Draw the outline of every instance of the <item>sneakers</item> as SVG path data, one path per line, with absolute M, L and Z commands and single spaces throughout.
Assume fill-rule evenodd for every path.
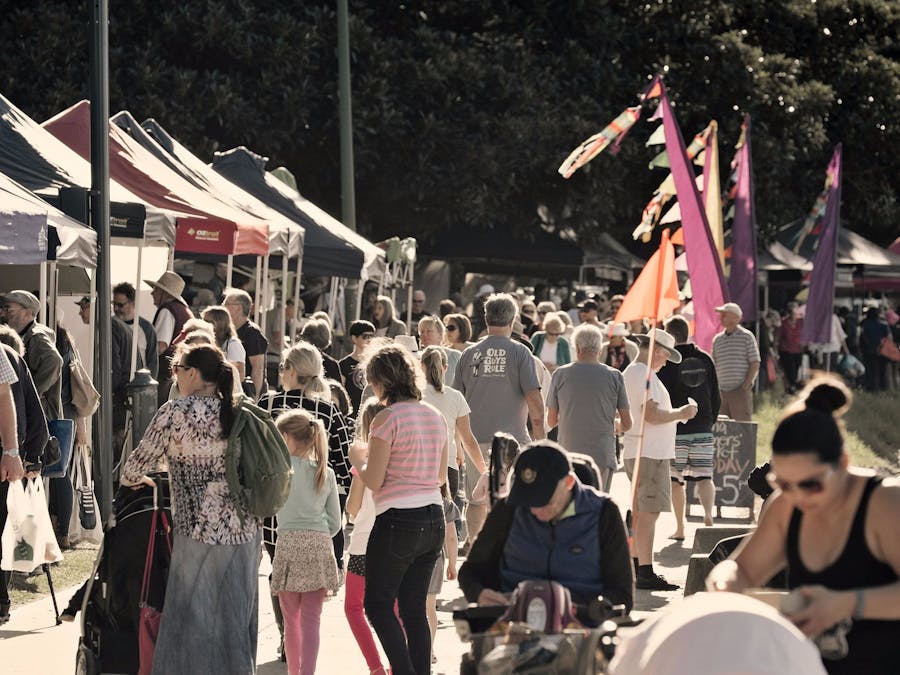
M 676 590 L 680 588 L 678 585 L 668 582 L 665 578 L 658 574 L 652 572 L 648 573 L 640 571 L 636 577 L 636 588 L 645 590 L 668 591 Z
M 75 621 L 76 615 L 76 610 L 66 609 L 59 616 L 60 621 L 66 622 L 70 623 Z
M 2 602 L 0 605 L 0 625 L 7 623 L 10 619 L 10 614 L 11 602 Z

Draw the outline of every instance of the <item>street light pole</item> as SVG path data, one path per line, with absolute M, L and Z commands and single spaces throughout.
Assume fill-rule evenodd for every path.
M 108 0 L 91 0 L 90 57 L 90 89 L 91 165 L 90 224 L 97 231 L 98 257 L 95 278 L 97 304 L 97 320 L 95 338 L 95 381 L 101 394 L 99 411 L 96 420 L 98 430 L 93 459 L 95 470 L 98 503 L 104 523 L 112 516 L 113 479 L 112 470 L 113 443 L 112 438 L 111 327 L 109 160 L 108 15 Z

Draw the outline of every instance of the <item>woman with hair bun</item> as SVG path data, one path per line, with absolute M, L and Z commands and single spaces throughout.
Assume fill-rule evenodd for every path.
M 134 485 L 149 481 L 145 474 L 164 460 L 169 470 L 174 526 L 173 553 L 165 596 L 165 607 L 155 648 L 153 673 L 255 673 L 258 605 L 258 576 L 261 521 L 236 504 L 225 477 L 225 454 L 235 415 L 233 400 L 233 370 L 220 349 L 202 343 L 179 351 L 170 368 L 182 397 L 163 404 L 147 428 L 144 437 L 126 461 L 121 478 L 122 485 Z
M 816 378 L 807 386 L 778 425 L 772 441 L 773 455 L 768 480 L 775 490 L 755 532 L 730 559 L 716 566 L 707 579 L 709 589 L 738 592 L 765 583 L 786 566 L 787 584 L 797 602 L 787 615 L 804 633 L 816 639 L 828 673 L 896 673 L 900 657 L 900 485 L 887 484 L 865 470 L 850 466 L 844 443 L 841 417 L 851 404 L 851 392 L 834 376 Z

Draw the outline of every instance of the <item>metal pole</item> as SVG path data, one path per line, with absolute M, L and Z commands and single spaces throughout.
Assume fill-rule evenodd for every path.
M 58 323 L 58 280 L 59 276 L 58 269 L 58 265 L 56 261 L 51 261 L 48 263 L 49 281 L 48 298 L 49 312 L 47 320 L 47 324 L 55 331 Z
M 48 262 L 41 262 L 39 268 L 40 275 L 39 282 L 39 296 L 40 306 L 37 317 L 38 322 L 47 325 L 47 286 L 48 266 Z
M 234 258 L 233 254 L 228 254 L 227 259 L 226 288 L 232 288 L 233 278 Z M 219 300 L 217 297 L 217 302 Z
M 130 364 L 129 381 L 133 380 L 136 370 L 139 340 L 140 322 L 140 293 L 142 266 L 142 259 L 145 240 L 141 238 L 138 245 L 138 253 L 135 289 L 134 316 L 132 327 L 132 350 Z M 152 347 L 148 344 L 148 349 Z M 143 365 L 146 369 L 147 364 Z
M 302 255 L 298 255 L 297 264 L 297 269 L 295 273 L 293 290 L 294 306 L 294 320 L 291 324 L 290 331 L 292 344 L 296 344 L 297 326 L 301 318 L 300 301 L 301 281 L 302 259 Z
M 96 279 L 97 299 L 97 327 L 98 357 L 95 361 L 96 382 L 101 395 L 98 422 L 99 447 L 95 448 L 94 458 L 96 471 L 98 503 L 104 522 L 111 518 L 113 485 L 112 466 L 113 441 L 112 437 L 111 334 L 110 269 L 109 133 L 108 54 L 108 0 L 91 0 L 90 96 L 91 100 L 90 120 L 91 124 L 91 224 L 98 234 L 98 254 Z
M 287 346 L 288 342 L 287 338 L 286 313 L 288 289 L 288 250 L 282 255 L 281 284 L 281 300 L 277 320 L 282 339 L 281 350 Z
M 256 261 L 254 279 L 254 298 L 255 300 L 253 310 L 254 321 L 259 325 L 260 310 L 261 302 L 261 256 L 257 256 Z
M 356 231 L 353 142 L 350 64 L 350 53 L 348 0 L 338 0 L 337 5 L 338 58 L 339 76 L 339 122 L 341 169 L 342 217 L 344 225 Z

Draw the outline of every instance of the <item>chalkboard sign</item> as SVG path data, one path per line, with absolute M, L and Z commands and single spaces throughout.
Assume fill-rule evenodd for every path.
M 716 488 L 715 503 L 717 507 L 727 506 L 753 508 L 755 495 L 748 487 L 747 482 L 750 472 L 755 468 L 756 456 L 757 422 L 741 422 L 729 419 L 721 418 L 714 423 L 712 430 L 716 449 L 713 480 Z M 696 496 L 691 488 L 691 502 L 696 503 Z

